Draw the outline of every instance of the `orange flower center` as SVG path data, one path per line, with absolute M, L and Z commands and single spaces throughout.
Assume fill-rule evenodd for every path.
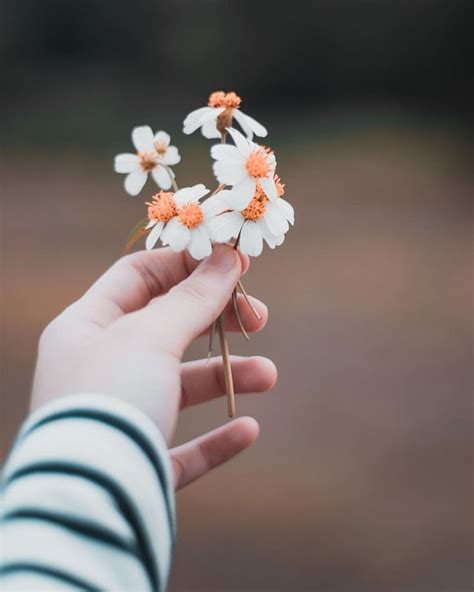
M 230 109 L 239 108 L 241 102 L 241 98 L 234 92 L 226 93 L 222 91 L 217 91 L 210 94 L 208 102 L 208 106 L 213 108 L 226 107 L 226 109 Z
M 265 212 L 267 204 L 269 200 L 259 185 L 257 185 L 256 190 L 254 196 L 249 204 L 245 209 L 241 211 L 241 215 L 247 220 L 256 221 L 262 217 Z
M 276 186 L 276 190 L 279 197 L 283 196 L 285 192 L 285 184 L 281 182 L 281 180 L 279 176 L 278 175 L 274 175 L 274 181 Z
M 271 167 L 268 161 L 268 151 L 260 146 L 250 154 L 247 159 L 246 164 L 246 168 L 249 175 L 255 178 L 268 177 L 271 170 Z
M 163 156 L 166 152 L 167 151 L 167 147 L 165 143 L 161 142 L 156 142 L 155 144 L 155 148 L 156 152 L 159 156 Z
M 178 214 L 178 211 L 175 202 L 173 193 L 161 191 L 161 192 L 153 196 L 152 202 L 145 202 L 148 207 L 148 218 L 157 222 L 166 222 Z
M 198 227 L 202 223 L 204 219 L 204 214 L 202 208 L 199 203 L 193 202 L 189 202 L 180 209 L 178 216 L 181 223 L 191 229 Z
M 138 156 L 140 160 L 140 165 L 144 172 L 148 172 L 154 169 L 156 165 L 156 157 L 154 153 L 146 152 L 138 152 Z

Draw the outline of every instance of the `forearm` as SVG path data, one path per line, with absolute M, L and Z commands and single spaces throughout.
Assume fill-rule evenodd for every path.
M 4 470 L 2 514 L 3 589 L 50 589 L 165 590 L 171 560 L 174 537 L 174 501 L 167 447 L 155 425 L 144 415 L 133 407 L 109 397 L 89 395 L 67 397 L 58 400 L 35 413 L 23 427 Z

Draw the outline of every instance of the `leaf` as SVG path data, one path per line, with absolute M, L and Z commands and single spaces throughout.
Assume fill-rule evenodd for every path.
M 149 222 L 149 218 L 144 218 L 137 223 L 132 229 L 126 242 L 123 249 L 123 255 L 128 254 L 133 246 L 137 241 L 148 233 L 150 229 L 145 228 Z

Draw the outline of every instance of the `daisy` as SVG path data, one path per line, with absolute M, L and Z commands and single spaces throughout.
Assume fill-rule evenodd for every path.
M 190 113 L 183 122 L 183 132 L 188 135 L 201 128 L 202 135 L 209 139 L 216 138 L 220 138 L 232 124 L 232 119 L 235 118 L 248 138 L 252 139 L 254 134 L 264 138 L 267 134 L 266 128 L 256 121 L 256 120 L 240 111 L 241 98 L 236 93 L 232 92 L 225 93 L 222 91 L 218 91 L 211 94 L 209 98 L 207 107 L 200 108 Z
M 213 166 L 214 174 L 220 183 L 233 186 L 234 194 L 240 198 L 239 205 L 242 209 L 247 206 L 255 192 L 258 184 L 267 197 L 272 201 L 276 200 L 278 196 L 274 178 L 276 160 L 273 152 L 267 148 L 258 145 L 247 139 L 235 129 L 230 128 L 229 131 L 236 145 L 219 144 L 212 147 L 211 155 L 216 161 Z
M 274 180 L 277 189 L 278 199 L 271 201 L 258 184 L 249 205 L 242 209 L 240 205 L 241 201 L 239 196 L 235 194 L 234 190 L 223 190 L 218 194 L 227 205 L 229 210 L 211 219 L 210 226 L 213 237 L 217 242 L 227 242 L 232 238 L 239 237 L 239 247 L 242 252 L 248 255 L 257 256 L 262 253 L 264 239 L 271 248 L 281 245 L 284 240 L 284 236 L 289 228 L 289 223 L 294 224 L 294 209 L 282 196 L 284 192 L 284 186 L 277 175 Z
M 172 179 L 173 173 L 169 167 L 179 163 L 181 158 L 176 147 L 170 145 L 170 137 L 165 131 L 158 131 L 154 136 L 150 126 L 142 126 L 132 129 L 132 140 L 137 152 L 136 154 L 120 154 L 115 157 L 114 167 L 116 172 L 128 174 L 125 180 L 125 190 L 132 196 L 138 195 L 144 186 L 149 172 L 160 187 L 165 190 L 169 189 L 172 185 Z
M 169 245 L 171 249 L 178 252 L 187 248 L 192 257 L 199 260 L 211 254 L 212 250 L 209 222 L 215 214 L 222 212 L 228 206 L 222 201 L 217 199 L 217 195 L 200 204 L 200 199 L 210 192 L 203 184 L 198 184 L 191 187 L 182 188 L 175 193 L 167 192 L 161 192 L 153 197 L 153 201 L 148 203 L 148 216 L 150 221 L 147 227 L 152 229 L 146 240 L 146 248 L 149 250 L 153 248 L 159 237 L 164 245 Z

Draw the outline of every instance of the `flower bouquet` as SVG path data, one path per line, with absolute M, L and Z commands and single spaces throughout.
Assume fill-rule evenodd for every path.
M 203 136 L 209 139 L 220 139 L 220 143 L 213 145 L 210 152 L 213 161 L 213 171 L 219 185 L 212 192 L 201 183 L 179 188 L 173 168 L 181 159 L 178 149 L 171 144 L 170 136 L 164 131 L 153 132 L 150 126 L 135 127 L 131 134 L 136 153 L 118 154 L 115 158 L 115 171 L 126 175 L 124 185 L 126 193 L 136 196 L 143 190 L 149 174 L 160 189 L 146 204 L 148 215 L 133 228 L 124 250 L 129 251 L 135 242 L 146 235 L 146 250 L 153 249 L 159 240 L 164 245 L 177 252 L 187 249 L 193 258 L 199 260 L 211 255 L 213 243 L 229 243 L 246 255 L 257 256 L 262 253 L 264 240 L 271 249 L 282 244 L 290 225 L 294 223 L 294 208 L 283 198 L 285 187 L 276 173 L 276 159 L 272 150 L 253 141 L 254 135 L 261 137 L 268 136 L 265 127 L 240 110 L 241 98 L 233 92 L 226 93 L 219 91 L 211 94 L 207 106 L 191 112 L 184 120 L 183 133 L 190 134 L 200 129 Z M 229 418 L 235 416 L 235 401 L 228 346 L 222 314 L 210 328 L 209 357 L 213 354 L 216 329 L 219 336 L 224 366 Z M 237 293 L 241 293 L 255 315 L 259 317 L 240 280 L 232 293 L 232 305 L 243 336 L 249 339 L 239 313 Z M 242 133 L 233 127 L 234 121 L 241 127 Z

